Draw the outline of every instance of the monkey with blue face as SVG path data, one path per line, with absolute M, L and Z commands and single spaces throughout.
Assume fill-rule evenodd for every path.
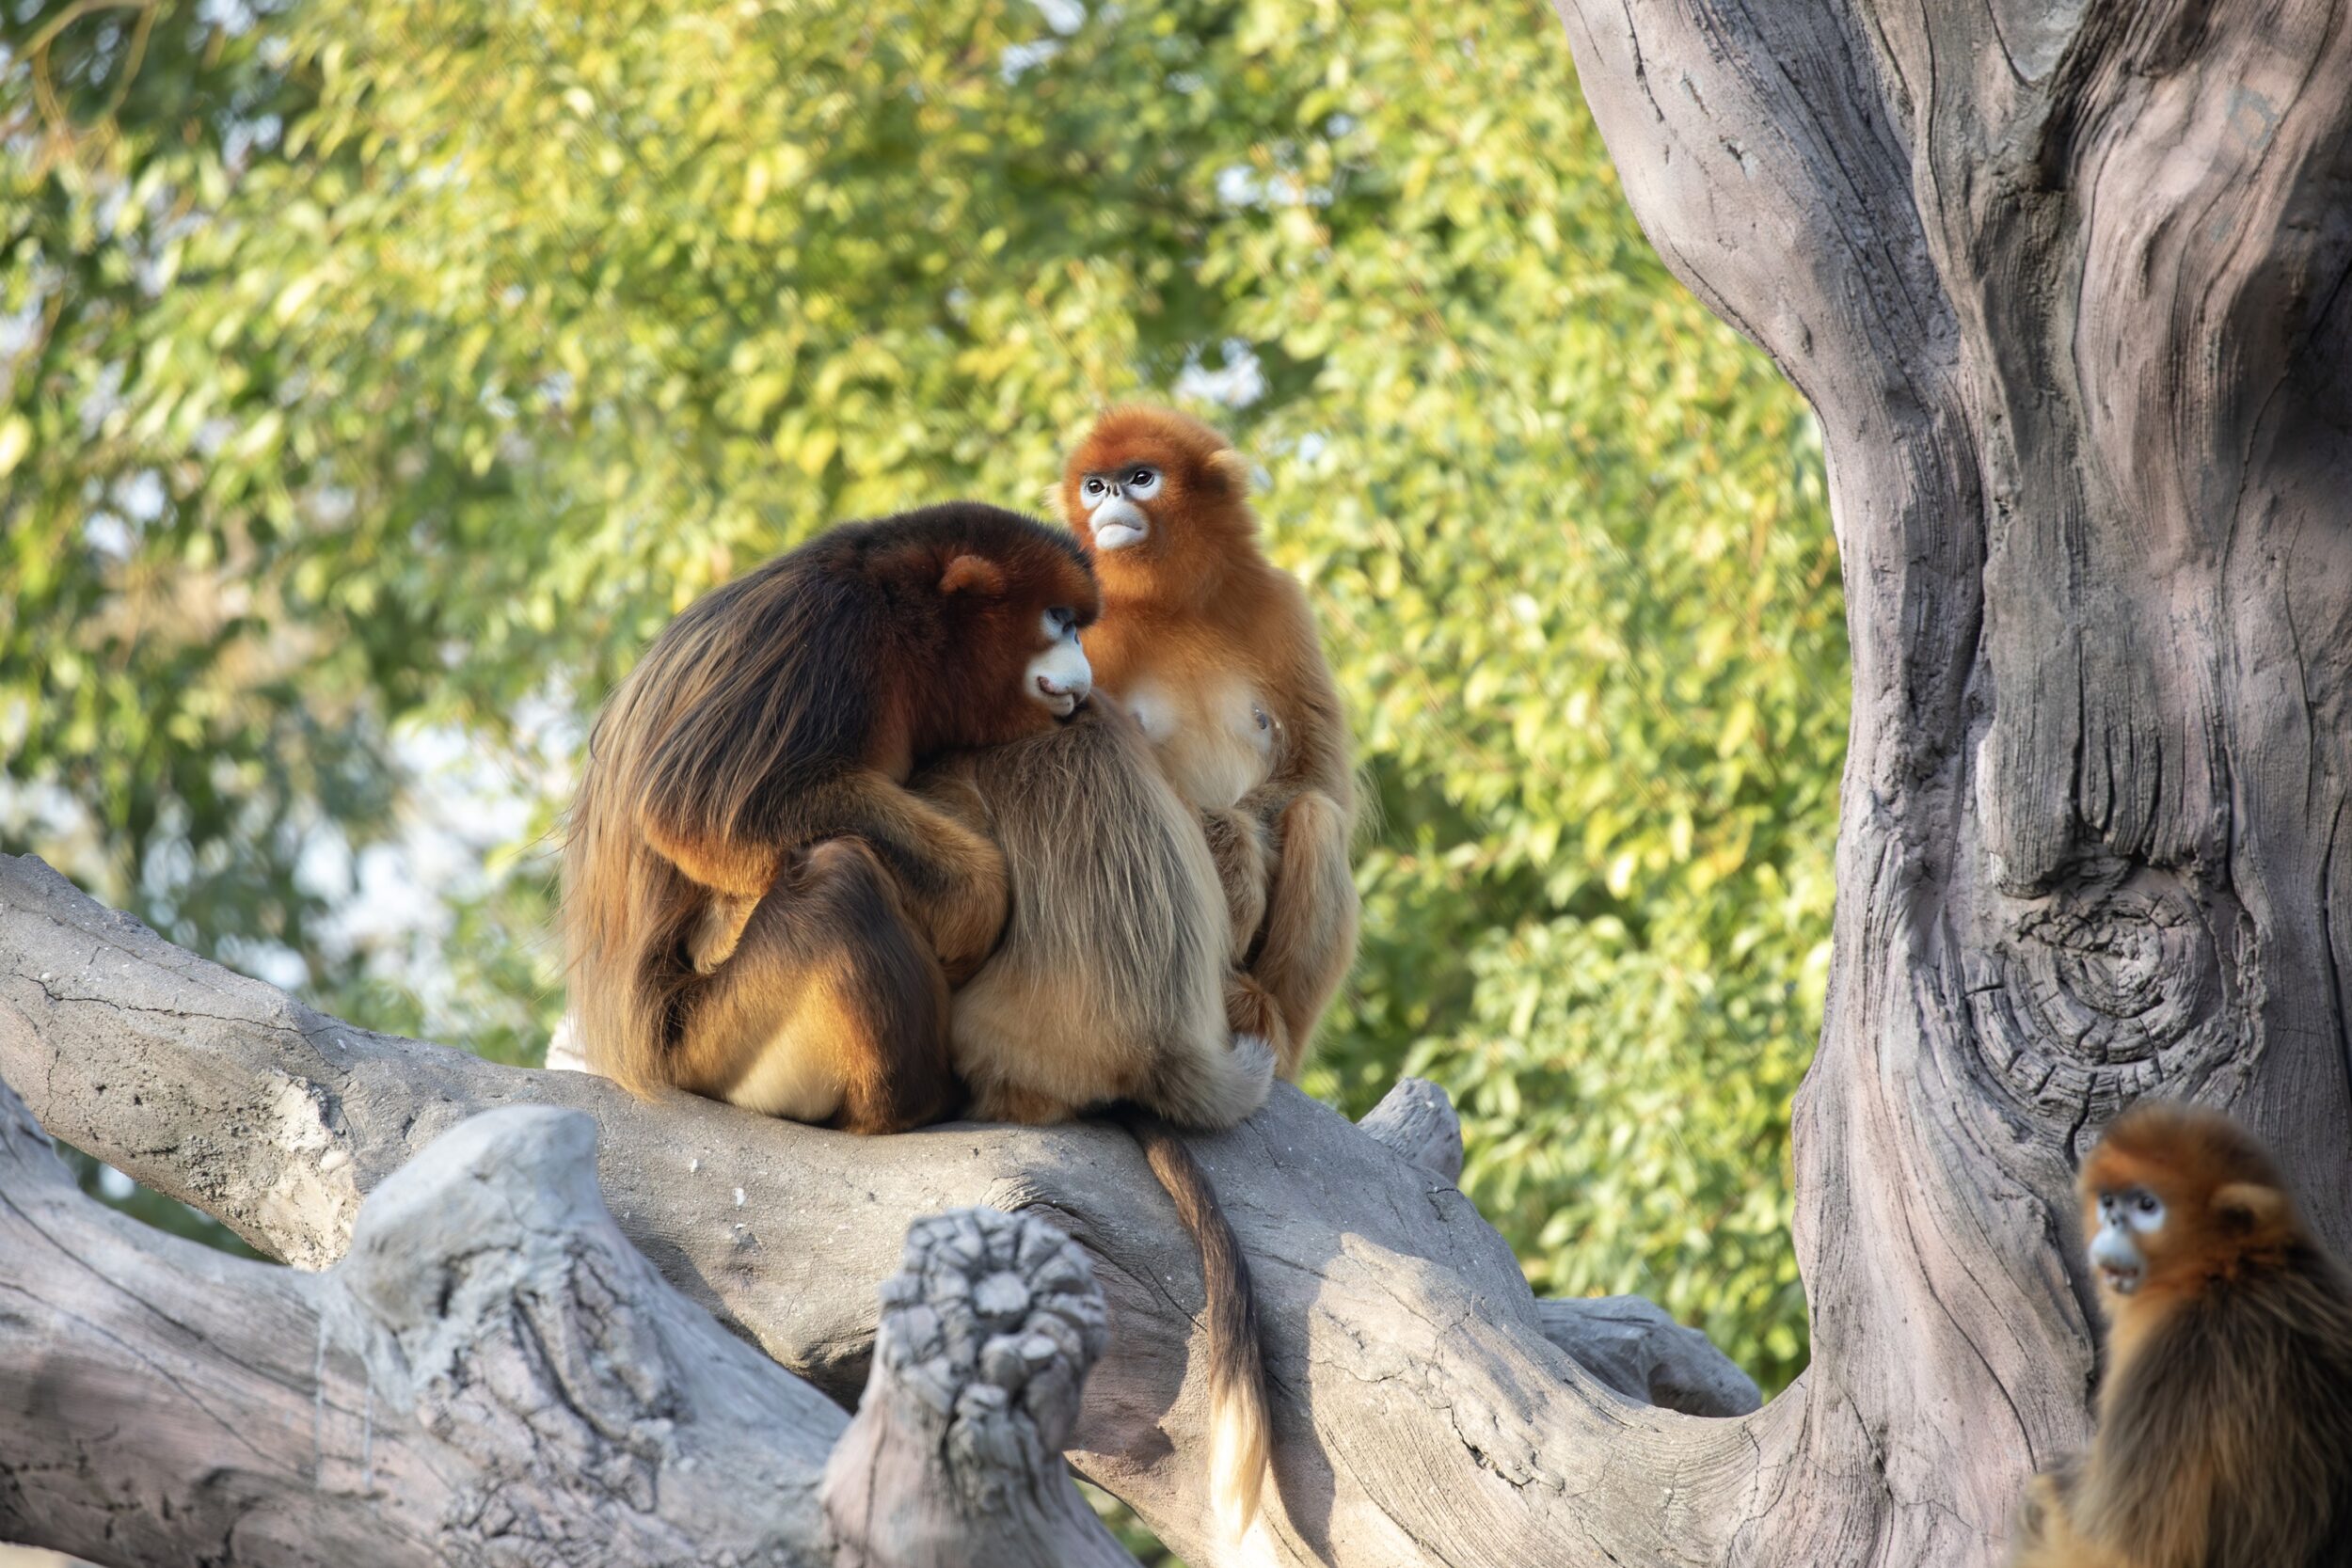
M 2221 1114 L 2181 1105 L 2142 1102 L 2114 1121 L 2078 1177 L 2089 1264 L 2108 1326 L 2093 1446 L 2030 1484 L 2014 1568 L 2340 1568 L 2352 1563 L 2352 1278 L 2304 1223 L 2272 1158 L 2251 1135 Z

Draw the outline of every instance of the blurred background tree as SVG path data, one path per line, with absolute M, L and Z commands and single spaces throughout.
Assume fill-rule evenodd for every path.
M 1813 424 L 1791 388 L 1670 279 L 1628 214 L 1549 8 L 1406 0 L 1361 12 L 1312 0 L 1115 6 L 1078 0 L 558 5 L 543 0 L 15 0 L 0 28 L 0 844 L 35 851 L 175 939 L 364 1022 L 533 1062 L 563 1004 L 550 917 L 551 836 L 593 707 L 664 620 L 703 590 L 834 520 L 959 495 L 1037 505 L 1065 443 L 1107 399 L 1177 396 L 1229 428 L 1262 467 L 1271 553 L 1311 584 L 1380 811 L 1361 860 L 1365 951 L 1307 1086 L 1355 1115 L 1404 1069 L 1438 1078 L 1464 1111 L 1469 1189 L 1545 1293 L 1642 1291 L 1708 1332 L 1772 1389 L 1804 1364 L 1804 1316 L 1787 1232 L 1788 1106 L 1820 1023 L 1847 682 L 1842 604 Z

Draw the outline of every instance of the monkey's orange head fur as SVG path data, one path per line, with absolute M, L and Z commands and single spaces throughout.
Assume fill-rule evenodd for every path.
M 2233 1119 L 2218 1112 L 2175 1103 L 2144 1101 L 2115 1119 L 2083 1166 L 2077 1180 L 2090 1262 L 2111 1316 L 2124 1301 L 2175 1296 L 2300 1241 L 2305 1232 L 2277 1165 L 2264 1146 Z
M 1221 435 L 1201 421 L 1171 409 L 1130 404 L 1106 411 L 1074 450 L 1065 470 L 1059 494 L 1064 516 L 1084 544 L 1109 596 L 1179 598 L 1212 588 L 1222 565 L 1239 550 L 1253 560 L 1256 521 L 1248 503 L 1248 465 Z
M 944 749 L 991 745 L 1048 729 L 1085 700 L 1089 678 L 1076 638 L 1100 614 L 1101 592 L 1081 552 L 1057 531 L 1036 520 L 978 503 L 954 502 L 927 507 L 875 523 L 843 525 L 809 547 L 847 578 L 863 578 L 887 605 L 894 636 L 877 664 L 895 664 L 893 689 L 907 713 L 905 732 L 917 757 Z M 1040 678 L 1070 681 L 1075 693 L 1048 697 L 1037 688 Z M 1067 660 L 1057 660 L 1057 643 L 1066 643 Z

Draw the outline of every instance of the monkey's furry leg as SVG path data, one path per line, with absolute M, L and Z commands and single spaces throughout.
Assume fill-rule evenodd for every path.
M 753 913 L 731 958 L 684 993 L 672 1080 L 689 1089 L 769 1114 L 807 1121 L 835 1120 L 853 1132 L 895 1132 L 934 1121 L 952 1110 L 957 1092 L 946 1039 L 947 992 L 942 971 L 900 902 L 897 883 L 863 841 L 837 838 L 817 845 L 798 858 Z
M 1200 816 L 1231 917 L 1232 936 L 1230 962 L 1235 967 L 1226 977 L 1224 994 L 1228 1028 L 1236 1038 L 1252 1037 L 1269 1045 L 1278 1063 L 1293 1060 L 1290 1026 L 1279 1000 L 1243 969 L 1266 923 L 1275 863 L 1264 823 L 1251 812 L 1236 807 L 1202 811 Z
M 1348 859 L 1349 821 L 1339 803 L 1319 790 L 1301 791 L 1285 811 L 1279 828 L 1279 848 L 1263 938 L 1248 974 L 1277 1002 L 1288 1029 L 1279 1068 L 1285 1078 L 1295 1078 L 1311 1046 L 1315 1027 L 1352 963 L 1357 941 L 1359 901 Z
M 1002 855 L 992 841 L 878 770 L 860 768 L 799 794 L 795 814 L 808 827 L 803 844 L 846 837 L 864 840 L 898 879 L 911 913 L 929 936 L 951 985 L 961 983 L 984 962 L 1002 930 L 1008 911 L 1008 876 Z M 725 960 L 729 925 L 739 937 L 750 909 L 767 894 L 800 846 L 772 844 L 758 838 L 675 823 L 648 808 L 639 822 L 648 846 L 694 883 L 716 894 L 728 908 L 706 914 L 689 938 L 695 968 L 707 974 Z
M 1294 1053 L 1288 1022 L 1274 996 L 1247 972 L 1231 971 L 1225 979 L 1224 995 L 1227 1024 L 1236 1050 L 1245 1049 L 1245 1042 L 1253 1040 L 1266 1047 L 1273 1064 L 1295 1060 L 1302 1053 Z

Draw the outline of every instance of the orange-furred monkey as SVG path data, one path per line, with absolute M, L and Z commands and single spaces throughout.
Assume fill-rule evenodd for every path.
M 2019 1532 L 2015 1568 L 2340 1568 L 2352 1561 L 2352 1279 L 2304 1224 L 2269 1153 L 2227 1116 L 2182 1105 L 2143 1101 L 2111 1124 L 2077 1179 L 2089 1257 L 2108 1328 L 2092 1447 L 2032 1481 Z
M 1073 452 L 1060 485 L 1063 513 L 1086 546 L 1103 589 L 1103 614 L 1083 638 L 1099 687 L 1138 718 L 1181 796 L 1200 814 L 1234 915 L 1238 971 L 1228 986 L 1229 1019 L 1236 1032 L 1266 1037 L 1286 1078 L 1297 1075 L 1320 1019 L 1354 959 L 1359 906 L 1348 858 L 1357 801 L 1345 721 L 1303 590 L 1261 553 L 1243 460 L 1215 430 L 1181 413 L 1142 406 L 1107 412 Z

